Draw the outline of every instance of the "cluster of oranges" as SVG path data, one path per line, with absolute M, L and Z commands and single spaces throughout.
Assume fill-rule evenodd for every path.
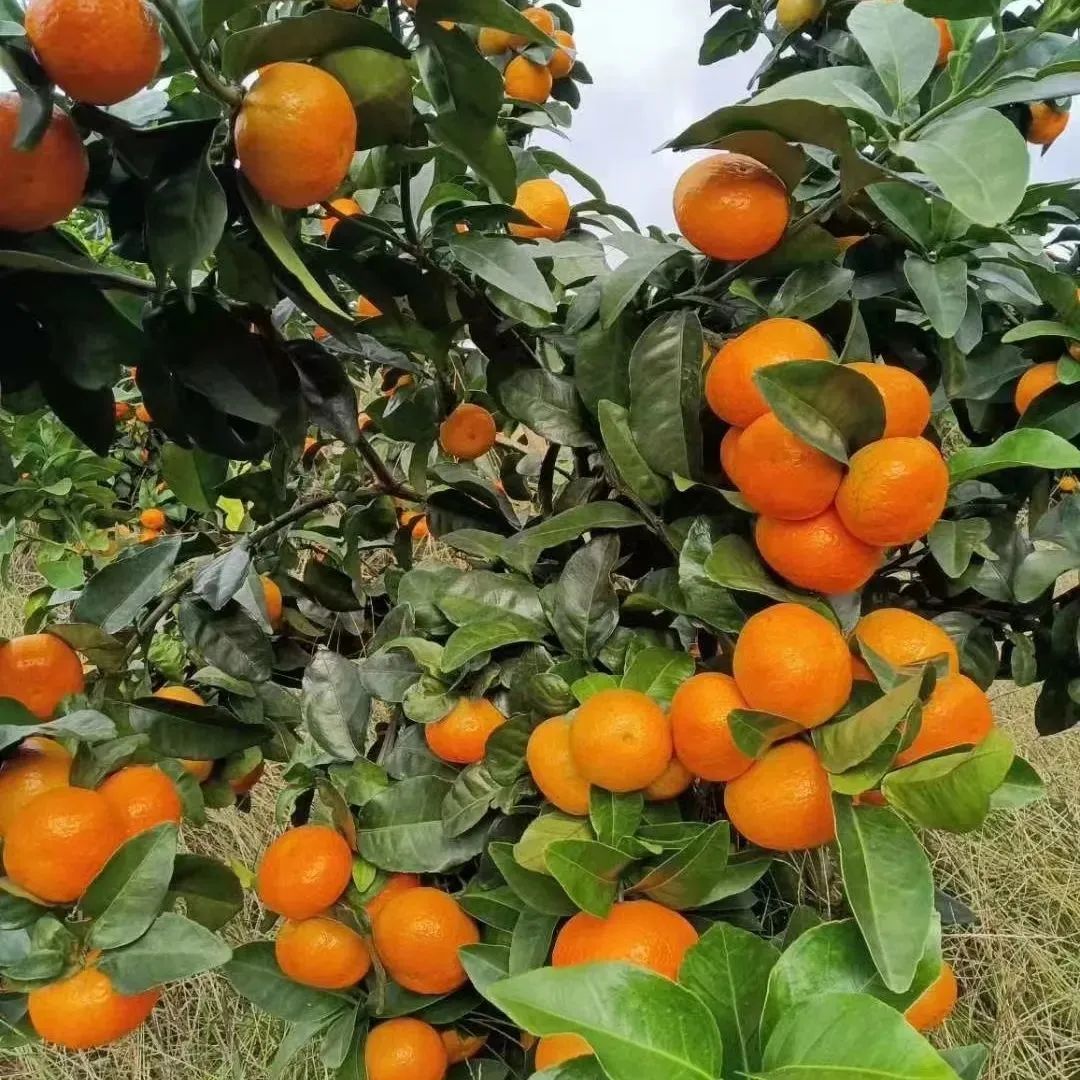
M 521 53 L 529 44 L 525 37 L 494 28 L 480 29 L 477 42 L 480 52 L 487 56 L 502 56 L 511 52 L 517 53 L 507 63 L 504 70 L 504 85 L 507 96 L 513 99 L 542 105 L 550 96 L 555 81 L 568 76 L 573 68 L 576 57 L 576 45 L 570 33 L 559 29 L 556 14 L 546 8 L 529 7 L 520 14 L 560 45 L 546 65 L 535 62 Z
M 772 412 L 753 378 L 757 370 L 792 359 L 828 360 L 832 354 L 826 340 L 809 324 L 785 317 L 761 321 L 725 344 L 712 360 L 705 381 L 706 398 L 713 413 L 731 426 L 722 440 L 720 453 L 723 470 L 758 516 L 754 536 L 762 556 L 775 572 L 796 586 L 831 595 L 859 589 L 882 564 L 884 550 L 920 540 L 940 518 L 948 496 L 949 472 L 939 449 L 921 436 L 930 419 L 930 396 L 924 384 L 908 370 L 883 364 L 855 363 L 848 365 L 871 381 L 883 400 L 885 420 L 883 437 L 857 451 L 846 466 L 799 438 Z

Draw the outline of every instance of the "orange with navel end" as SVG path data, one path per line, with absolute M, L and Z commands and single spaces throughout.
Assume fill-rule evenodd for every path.
M 0 840 L 4 837 L 15 815 L 42 792 L 69 786 L 72 755 L 60 744 L 48 738 L 32 736 L 23 740 L 15 752 L 0 763 Z
M 722 438 L 720 445 L 720 463 L 725 474 L 738 489 L 739 483 L 737 478 L 738 446 L 740 438 L 745 429 L 731 426 Z
M 444 1029 L 440 1034 L 449 1064 L 457 1064 L 471 1059 L 481 1052 L 487 1043 L 487 1037 L 480 1035 L 471 1035 L 461 1032 L 456 1029 Z
M 685 792 L 693 782 L 694 776 L 675 755 L 663 773 L 643 790 L 646 801 L 653 802 L 669 801 L 676 798 Z
M 441 760 L 455 764 L 472 764 L 483 760 L 487 742 L 492 733 L 506 722 L 506 718 L 487 698 L 471 699 L 463 698 L 457 702 L 451 711 L 438 721 L 425 726 L 425 739 L 430 750 Z
M 555 18 L 553 13 L 545 9 L 537 7 L 528 7 L 520 13 L 535 26 L 550 37 L 554 36 L 557 26 Z M 525 36 L 515 34 L 510 36 L 510 47 L 517 49 L 525 48 L 529 43 Z
M 504 72 L 504 85 L 506 96 L 512 99 L 538 104 L 543 104 L 549 99 L 553 85 L 553 76 L 548 67 L 536 63 L 520 54 L 508 64 Z
M 590 798 L 589 783 L 578 770 L 570 750 L 570 738 L 571 722 L 564 716 L 555 716 L 544 721 L 531 732 L 526 751 L 526 760 L 533 780 L 543 796 L 560 810 L 571 815 L 582 816 L 588 814 Z
M 941 516 L 947 500 L 949 487 L 948 468 L 939 450 L 926 439 L 902 437 L 881 440 L 864 447 L 851 457 L 847 473 L 837 491 L 835 507 L 846 528 L 857 538 L 875 547 L 890 547 L 910 543 L 926 535 Z
M 537 1044 L 535 1058 L 535 1067 L 537 1071 L 548 1070 L 575 1058 L 587 1056 L 593 1053 L 592 1049 L 585 1039 L 575 1034 L 560 1034 L 542 1037 Z
M 830 506 L 844 476 L 843 468 L 840 463 L 804 441 L 784 426 L 774 413 L 767 412 L 749 425 L 738 439 L 735 456 L 740 491 L 755 510 L 767 516 L 795 521 L 816 516 Z
M 754 762 L 736 746 L 729 729 L 729 716 L 733 710 L 749 708 L 732 677 L 723 673 L 705 672 L 696 675 L 681 684 L 672 698 L 669 714 L 676 756 L 690 772 L 706 780 L 717 782 L 727 782 L 742 774 Z
M 761 368 L 791 360 L 808 359 L 830 359 L 831 351 L 827 341 L 808 323 L 788 318 L 774 318 L 762 321 L 726 342 L 713 359 L 706 376 L 705 393 L 708 405 L 716 416 L 737 427 L 746 427 L 769 410 L 769 406 L 754 381 L 754 373 Z
M 787 188 L 777 174 L 756 159 L 738 153 L 719 153 L 697 162 L 685 171 L 677 183 L 674 194 L 674 213 L 679 230 L 691 245 L 714 260 L 739 261 L 757 258 L 774 248 L 784 235 L 790 216 L 790 204 Z
M 439 443 L 444 452 L 461 460 L 471 461 L 486 454 L 495 444 L 497 429 L 494 418 L 486 408 L 472 403 L 461 403 L 442 422 L 439 429 Z
M 317 916 L 303 920 L 289 920 L 279 929 L 275 941 L 275 956 L 281 970 L 292 980 L 307 986 L 329 990 L 342 990 L 355 985 L 365 977 L 371 966 L 371 957 L 363 938 L 351 928 L 332 918 Z
M 813 748 L 802 741 L 789 741 L 773 746 L 745 773 L 727 785 L 724 791 L 725 810 L 733 827 L 750 842 L 766 849 L 785 852 L 815 848 L 836 838 L 829 778 Z
M 52 903 L 69 903 L 79 898 L 125 838 L 123 824 L 109 803 L 99 792 L 70 787 L 58 787 L 39 794 L 14 815 L 7 829 L 3 857 L 6 874 L 16 885 L 37 897 Z
M 934 21 L 937 27 L 939 35 L 939 46 L 936 61 L 936 66 L 943 67 L 947 64 L 950 55 L 954 48 L 954 40 L 949 20 L 941 17 L 935 17 Z
M 922 435 L 930 421 L 931 411 L 931 396 L 924 383 L 912 372 L 898 366 L 865 362 L 855 362 L 847 365 L 873 382 L 883 401 L 885 412 L 884 438 L 904 436 L 915 437 Z
M 484 56 L 494 56 L 503 54 L 511 48 L 512 35 L 506 31 L 494 28 L 482 28 L 479 32 L 477 40 L 478 49 Z
M 260 577 L 266 609 L 271 627 L 276 629 L 281 626 L 283 614 L 283 596 L 280 588 L 274 580 L 267 575 L 261 575 Z
M 604 919 L 581 911 L 568 920 L 557 934 L 552 955 L 552 967 L 562 967 L 601 962 L 622 962 L 646 968 L 670 979 L 676 979 L 684 955 L 698 940 L 697 930 L 680 914 L 651 900 L 617 901 Z
M 34 150 L 22 151 L 13 148 L 22 108 L 18 92 L 0 92 L 0 177 L 0 230 L 27 233 L 44 229 L 66 218 L 81 202 L 89 168 L 87 155 L 78 131 L 66 114 L 54 105 L 51 122 Z
M 367 1080 L 444 1080 L 448 1067 L 448 1059 L 445 1047 L 438 1031 L 423 1021 L 409 1017 L 400 1017 L 375 1025 L 367 1036 L 364 1047 L 364 1062 Z
M 151 530 L 160 531 L 166 526 L 166 517 L 163 511 L 157 508 L 149 508 L 141 512 L 138 519 L 140 524 L 146 529 Z
M 124 827 L 125 835 L 129 838 L 165 822 L 181 823 L 182 804 L 174 784 L 164 772 L 152 765 L 130 765 L 112 774 L 99 786 L 98 791 L 107 801 Z
M 308 919 L 323 912 L 338 900 L 351 880 L 352 854 L 344 838 L 335 830 L 326 826 L 309 824 L 290 829 L 274 840 L 264 854 L 257 872 L 257 891 L 262 902 L 269 910 L 293 920 Z
M 421 883 L 420 878 L 414 874 L 402 873 L 396 873 L 390 875 L 379 892 L 364 904 L 364 909 L 369 919 L 373 921 L 390 900 L 401 893 L 410 889 L 420 887 Z
M 948 963 L 943 963 L 938 977 L 905 1012 L 905 1018 L 917 1031 L 926 1032 L 938 1027 L 951 1015 L 958 998 L 958 985 L 953 969 Z
M 61 980 L 31 991 L 27 1002 L 31 1024 L 36 1032 L 44 1041 L 72 1050 L 87 1050 L 106 1045 L 122 1038 L 136 1029 L 146 1020 L 161 995 L 161 990 L 153 989 L 134 995 L 122 995 L 116 991 L 107 975 L 92 966 Z
M 736 684 L 751 709 L 772 713 L 790 720 L 806 728 L 816 727 L 835 715 L 849 698 L 852 684 L 850 653 L 840 631 L 825 617 L 800 604 L 780 603 L 764 609 L 751 617 L 743 627 L 735 647 L 733 668 Z
M 943 655 L 947 657 L 949 673 L 959 672 L 959 655 L 955 642 L 943 629 L 914 612 L 894 607 L 875 610 L 863 616 L 856 625 L 854 636 L 858 643 L 865 646 L 895 668 L 921 663 Z
M 571 755 L 579 774 L 589 783 L 613 792 L 626 792 L 644 789 L 658 779 L 668 767 L 673 754 L 673 747 L 670 722 L 658 704 L 642 692 L 628 689 L 601 690 L 586 700 L 571 721 L 570 736 Z
M 330 200 L 329 206 L 345 217 L 358 217 L 363 215 L 363 210 L 357 202 L 350 198 Z M 321 227 L 325 237 L 329 237 L 340 222 L 339 218 L 328 213 L 321 221 Z
M 982 742 L 991 731 L 994 721 L 991 703 L 984 691 L 966 675 L 950 674 L 938 680 L 930 697 L 923 705 L 919 732 L 911 746 L 899 753 L 896 758 L 897 764 L 903 766 L 940 752 L 963 746 L 975 746 Z
M 379 308 L 365 296 L 359 296 L 356 303 L 355 308 L 356 314 L 359 319 L 365 319 L 374 318 L 383 314 L 380 308 Z
M 16 636 L 0 646 L 0 697 L 12 698 L 24 706 L 40 720 L 50 719 L 65 696 L 84 692 L 85 684 L 82 665 L 76 652 L 57 636 L 45 633 Z
M 882 564 L 882 550 L 864 543 L 846 529 L 834 508 L 830 506 L 817 516 L 799 521 L 791 521 L 768 517 L 759 517 L 755 525 L 755 541 L 760 555 L 775 573 L 797 587 L 830 595 L 850 592 L 862 587 Z
M 163 47 L 161 34 L 149 7 L 141 0 L 29 0 L 25 14 L 25 30 L 35 53 L 50 79 L 74 100 L 93 105 L 111 105 L 127 99 L 149 85 L 156 75 L 161 62 Z
M 525 181 L 518 188 L 513 208 L 519 210 L 533 221 L 536 225 L 511 223 L 507 227 L 511 235 L 522 238 L 558 240 L 564 235 L 570 219 L 571 205 L 564 189 L 556 182 L 548 178 L 539 178 Z
M 1070 113 L 1065 110 L 1060 110 L 1045 102 L 1033 102 L 1028 106 L 1029 116 L 1026 132 L 1026 138 L 1029 143 L 1045 147 L 1051 146 L 1065 131 L 1069 123 Z
M 437 889 L 422 886 L 403 891 L 389 900 L 373 920 L 373 938 L 376 951 L 391 977 L 403 988 L 419 994 L 445 994 L 457 989 L 468 980 L 458 955 L 460 947 L 478 943 L 480 939 L 476 924 L 450 895 Z
M 329 199 L 344 180 L 356 146 L 356 115 L 345 88 L 331 75 L 312 65 L 281 61 L 265 67 L 245 97 L 235 124 L 235 140 L 241 171 L 262 198 L 279 207 L 297 210 Z
M 548 69 L 555 80 L 567 77 L 573 69 L 576 56 L 576 45 L 573 36 L 565 31 L 557 30 L 552 36 L 562 47 L 555 52 L 548 64 Z
M 1019 380 L 1014 393 L 1014 404 L 1018 414 L 1022 416 L 1038 396 L 1057 385 L 1059 382 L 1057 361 L 1046 361 L 1037 364 L 1026 370 Z

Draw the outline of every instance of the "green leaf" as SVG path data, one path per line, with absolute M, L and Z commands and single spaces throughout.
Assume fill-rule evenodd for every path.
M 599 313 L 601 326 L 606 329 L 610 329 L 652 274 L 674 256 L 685 255 L 685 250 L 674 245 L 656 243 L 631 255 L 603 280 Z
M 524 903 L 534 910 L 543 914 L 559 917 L 575 914 L 578 908 L 555 879 L 546 873 L 540 873 L 520 865 L 515 859 L 512 845 L 504 842 L 492 842 L 488 847 L 488 853 L 506 882 Z
M 883 86 L 873 73 L 865 68 L 845 65 L 839 65 L 815 70 L 804 71 L 784 78 L 762 90 L 753 97 L 752 102 L 756 105 L 785 101 L 807 101 L 851 112 L 866 114 L 876 120 L 884 119 L 885 111 L 878 99 L 883 97 Z
M 705 572 L 713 582 L 728 589 L 759 594 L 781 602 L 801 603 L 824 613 L 828 610 L 821 603 L 778 584 L 769 576 L 754 549 L 744 538 L 731 534 L 723 537 L 715 544 L 704 565 Z
M 952 20 L 962 20 L 996 16 L 1001 8 L 1000 0 L 909 0 L 907 5 L 914 11 L 929 17 L 940 17 Z
M 936 333 L 943 338 L 954 338 L 962 323 L 968 306 L 967 288 L 968 284 L 967 265 L 961 257 L 947 258 L 931 263 L 909 253 L 904 263 L 904 275 L 926 313 Z M 888 0 L 872 0 L 884 3 Z
M 552 46 L 556 43 L 505 0 L 424 0 L 423 11 L 426 18 L 459 22 L 468 25 L 506 30 L 513 34 L 522 36 L 534 44 Z
M 525 573 L 531 573 L 536 561 L 545 550 L 579 539 L 585 534 L 598 529 L 623 528 L 641 525 L 641 519 L 637 513 L 624 505 L 611 501 L 584 504 L 556 514 L 537 525 L 522 531 L 504 543 L 502 557 L 507 564 Z
M 854 275 L 854 271 L 838 266 L 815 266 L 799 267 L 791 273 L 777 292 L 769 306 L 770 315 L 801 319 L 810 319 L 827 311 L 841 300 L 849 297 Z
M 559 920 L 554 916 L 528 910 L 521 912 L 514 927 L 510 946 L 509 965 L 509 974 L 514 975 L 537 969 L 543 966 L 549 954 L 552 939 Z
M 867 56 L 893 102 L 899 106 L 915 98 L 934 70 L 939 47 L 939 35 L 935 24 L 901 5 L 892 5 L 886 0 L 869 0 L 852 9 L 848 21 L 848 28 Z
M 735 709 L 729 714 L 728 723 L 732 739 L 738 749 L 746 755 L 756 759 L 760 758 L 774 743 L 800 734 L 804 729 L 794 722 L 769 713 L 743 709 Z
M 678 613 L 691 615 L 702 620 L 708 627 L 725 632 L 734 632 L 740 629 L 745 619 L 743 612 L 729 592 L 715 583 L 707 571 L 706 565 L 714 547 L 714 533 L 712 521 L 702 516 L 692 520 L 679 554 L 677 573 L 677 590 L 674 598 L 678 605 Z M 763 569 L 760 574 L 767 579 Z
M 475 117 L 451 113 L 446 113 L 425 119 L 433 140 L 440 144 L 464 162 L 507 203 L 513 202 L 516 191 L 516 172 L 513 156 L 502 129 L 477 121 Z
M 202 602 L 186 597 L 180 604 L 177 617 L 179 628 L 186 643 L 209 663 L 235 678 L 254 683 L 262 683 L 269 680 L 272 672 L 273 654 L 269 636 L 238 602 L 232 600 L 222 611 L 215 611 Z
M 13 699 L 0 699 L 0 720 L 7 721 L 0 723 L 0 751 L 16 744 L 28 736 L 38 735 L 70 737 L 89 742 L 97 742 L 114 738 L 116 734 L 116 724 L 103 713 L 88 709 L 78 710 L 44 723 L 37 723 L 35 716 Z
M 187 916 L 210 930 L 219 929 L 231 920 L 243 907 L 244 893 L 236 874 L 227 866 L 207 856 L 182 853 L 176 856 L 171 880 L 169 884 L 169 897 L 183 899 Z
M 621 679 L 620 686 L 647 694 L 664 705 L 668 705 L 678 686 L 693 675 L 695 668 L 694 659 L 686 652 L 663 648 L 646 648 L 635 654 Z
M 1064 550 L 1037 550 L 1025 555 L 1016 570 L 1013 581 L 1013 590 L 1016 600 L 1022 604 L 1030 603 L 1052 587 L 1063 574 L 1080 567 L 1080 553 Z
M 592 839 L 593 835 L 588 821 L 559 812 L 542 814 L 531 822 L 513 848 L 513 855 L 518 865 L 539 874 L 547 874 L 546 853 L 549 846 L 556 841 L 571 839 Z
M 665 479 L 653 471 L 639 449 L 630 427 L 629 412 L 626 408 L 609 400 L 602 400 L 598 403 L 597 412 L 604 445 L 620 481 L 641 501 L 652 506 L 660 506 L 670 493 L 670 486 Z
M 1005 433 L 989 446 L 964 448 L 955 453 L 949 460 L 950 482 L 954 485 L 1004 469 L 1019 467 L 1030 467 L 1055 470 L 1074 469 L 1080 468 L 1080 451 L 1063 438 L 1050 432 L 1036 429 L 1020 429 Z
M 718 821 L 705 828 L 685 846 L 646 872 L 633 886 L 635 892 L 643 893 L 651 899 L 668 907 L 681 910 L 697 907 L 709 901 L 716 883 L 721 879 L 726 869 L 730 847 L 730 827 L 727 821 Z
M 596 440 L 588 425 L 588 421 L 571 379 L 539 368 L 523 368 L 500 382 L 497 390 L 500 403 L 508 414 L 554 443 L 573 447 L 593 445 Z
M 545 280 L 527 251 L 510 237 L 487 237 L 470 233 L 451 237 L 449 246 L 454 258 L 463 266 L 478 277 L 506 293 L 545 312 L 555 312 L 557 304 Z
M 445 798 L 442 809 L 444 829 L 449 837 L 456 837 L 468 832 L 482 820 L 502 790 L 502 786 L 484 763 L 469 765 L 459 773 Z
M 721 1073 L 722 1049 L 716 1024 L 705 1005 L 688 990 L 653 972 L 623 964 L 593 964 L 568 968 L 546 968 L 492 984 L 484 994 L 518 1026 L 539 1035 L 570 1033 L 582 1036 L 591 1046 L 605 1072 L 611 1076 L 632 1076 L 640 1080 L 714 1080 Z
M 580 909 L 600 918 L 607 916 L 615 899 L 620 875 L 631 860 L 624 852 L 592 840 L 567 839 L 554 841 L 547 847 L 545 857 L 548 871 L 563 888 L 567 894 Z
M 989 1048 L 981 1044 L 974 1044 L 962 1047 L 948 1048 L 941 1051 L 941 1055 L 956 1072 L 961 1080 L 978 1080 L 982 1077 L 990 1056 Z
M 303 680 L 302 715 L 307 731 L 321 748 L 341 761 L 351 761 L 363 755 L 366 745 L 372 701 L 364 688 L 360 671 L 356 663 L 328 649 L 320 648 L 304 671 Z
M 504 612 L 474 621 L 454 631 L 446 643 L 442 659 L 442 671 L 447 672 L 455 671 L 476 657 L 506 645 L 527 642 L 541 642 L 546 635 L 546 630 L 530 619 L 508 612 Z
M 955 579 L 963 575 L 968 568 L 973 554 L 992 535 L 989 521 L 984 518 L 967 518 L 955 521 L 944 519 L 938 521 L 928 534 L 927 542 L 933 556 L 947 576 Z
M 134 731 L 147 735 L 152 748 L 164 756 L 202 760 L 218 759 L 259 744 L 270 737 L 270 729 L 258 724 L 241 723 L 226 710 L 212 706 L 198 706 L 155 697 L 139 698 L 129 712 L 129 721 Z
M 571 555 L 556 583 L 553 596 L 552 624 L 563 646 L 570 655 L 590 659 L 596 656 L 619 622 L 619 607 L 612 580 L 612 573 L 619 556 L 619 540 L 616 534 L 608 534 L 591 540 Z
M 224 458 L 198 450 L 186 450 L 171 442 L 162 447 L 160 461 L 162 478 L 169 488 L 183 504 L 199 513 L 210 514 L 216 504 L 216 489 L 225 480 L 228 462 Z
M 1035 320 L 1022 323 L 1002 335 L 1002 343 L 1009 343 L 1030 340 L 1045 337 L 1059 337 L 1069 340 L 1077 340 L 1080 335 L 1080 330 L 1060 322 L 1048 320 Z
M 1004 782 L 991 795 L 991 809 L 1020 809 L 1042 799 L 1046 793 L 1046 785 L 1032 766 L 1024 760 L 1018 757 L 1013 760 Z
M 223 967 L 223 973 L 235 991 L 262 1011 L 290 1023 L 317 1023 L 330 1020 L 339 1012 L 352 1007 L 354 1003 L 348 996 L 307 987 L 291 980 L 280 969 L 274 956 L 274 945 L 270 942 L 254 942 L 238 947 L 233 953 L 233 958 Z
M 143 546 L 129 555 L 106 566 L 92 577 L 72 609 L 72 620 L 96 624 L 109 634 L 130 627 L 143 607 L 156 597 L 168 579 L 179 552 L 182 540 L 181 536 L 172 536 Z
M 509 972 L 510 948 L 503 946 L 484 944 L 475 944 L 462 947 L 458 951 L 460 959 L 470 982 L 476 991 L 485 995 L 489 987 L 505 979 Z
M 644 805 L 644 798 L 641 792 L 615 793 L 594 786 L 590 788 L 589 819 L 600 843 L 611 848 L 619 848 L 624 840 L 633 836 L 641 821 Z

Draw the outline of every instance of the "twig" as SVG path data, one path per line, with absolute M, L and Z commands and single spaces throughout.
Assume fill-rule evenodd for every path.
M 385 493 L 418 503 L 423 501 L 420 495 L 414 491 L 408 486 L 396 480 L 385 463 L 365 436 L 361 433 L 356 448 L 375 477 L 379 486 Z
M 196 43 L 192 37 L 186 22 L 174 5 L 173 0 L 153 0 L 153 3 L 190 63 L 199 81 L 205 85 L 206 89 L 231 108 L 239 107 L 243 99 L 242 91 L 234 85 L 224 82 L 218 75 L 204 60 Z

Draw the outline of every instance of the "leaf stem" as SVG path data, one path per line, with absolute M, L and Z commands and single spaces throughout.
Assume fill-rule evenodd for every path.
M 183 17 L 174 5 L 174 0 L 152 0 L 153 4 L 189 61 L 197 77 L 209 92 L 231 108 L 238 108 L 244 98 L 240 88 L 223 80 L 204 60 Z

